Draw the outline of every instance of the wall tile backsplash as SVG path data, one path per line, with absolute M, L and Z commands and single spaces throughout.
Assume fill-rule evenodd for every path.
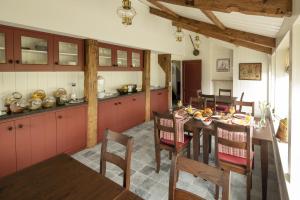
M 76 89 L 76 93 L 79 98 L 84 96 L 84 72 L 0 72 L 0 109 L 3 109 L 4 105 L 4 98 L 9 94 L 15 91 L 22 93 L 27 99 L 31 94 L 31 93 L 38 89 L 44 89 L 47 95 L 52 95 L 54 91 L 58 88 L 65 88 L 70 94 L 71 90 L 71 83 L 75 82 L 77 86 Z

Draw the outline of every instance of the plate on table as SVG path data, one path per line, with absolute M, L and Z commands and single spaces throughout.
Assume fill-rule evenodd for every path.
M 239 113 L 237 113 L 233 115 L 234 118 L 241 119 L 246 119 L 246 117 L 247 115 Z
M 211 124 L 212 123 L 212 119 L 209 117 L 203 117 L 201 120 L 203 124 L 207 126 Z
M 211 118 L 214 119 L 220 120 L 222 117 L 221 115 L 212 115 Z
M 250 121 L 244 120 L 245 119 L 232 118 L 232 122 L 233 124 L 246 126 L 250 125 Z

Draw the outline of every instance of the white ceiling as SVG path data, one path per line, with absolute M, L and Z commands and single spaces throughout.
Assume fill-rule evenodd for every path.
M 276 37 L 282 25 L 284 18 L 270 17 L 250 15 L 234 12 L 233 13 L 213 12 L 217 17 L 226 27 L 239 30 L 253 33 L 266 36 L 272 37 Z M 200 9 L 175 5 L 166 3 L 160 2 L 161 3 L 176 13 L 182 16 L 204 22 L 212 24 L 212 22 L 202 13 Z M 147 0 L 138 0 L 149 6 L 150 4 Z

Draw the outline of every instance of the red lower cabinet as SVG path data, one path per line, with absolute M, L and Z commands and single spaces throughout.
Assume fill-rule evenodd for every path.
M 25 168 L 31 165 L 31 141 L 30 124 L 30 120 L 29 118 L 25 118 L 23 119 L 15 120 L 15 124 L 16 142 L 16 148 L 17 166 L 17 170 L 20 170 Z
M 98 105 L 98 141 L 102 140 L 105 129 L 109 129 L 118 132 L 122 132 L 139 124 L 145 122 L 145 93 L 144 92 L 133 95 L 120 97 L 116 98 L 110 100 L 100 101 Z
M 86 107 L 75 107 L 77 108 L 67 109 L 62 111 L 56 112 L 57 128 L 57 152 L 60 153 L 72 153 L 77 151 L 85 147 L 86 143 L 86 132 L 87 134 L 86 125 L 86 119 L 87 121 L 86 112 Z
M 31 143 L 31 152 L 32 164 L 35 164 L 42 161 L 47 159 L 56 155 L 56 121 L 55 114 L 56 113 L 52 112 L 51 113 L 41 114 L 34 116 L 30 117 L 30 121 Z
M 12 121 L 8 122 L 0 123 L 0 177 L 2 177 L 10 174 L 16 171 L 16 138 L 14 126 L 14 122 Z
M 167 89 L 163 89 L 161 90 L 155 90 L 151 91 L 150 105 L 151 109 L 151 119 L 153 116 L 153 111 L 161 113 L 167 112 L 168 110 L 168 91 Z

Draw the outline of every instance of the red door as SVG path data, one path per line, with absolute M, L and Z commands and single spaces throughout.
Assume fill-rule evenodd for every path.
M 30 117 L 31 139 L 31 146 L 32 164 L 33 164 L 37 163 L 54 156 L 56 155 L 56 128 L 55 113 L 51 112 L 49 113 L 45 113 Z
M 15 150 L 16 145 L 15 140 L 16 142 L 15 134 L 14 123 L 12 120 L 11 122 L 1 123 L 0 126 L 0 177 L 2 177 L 10 174 L 16 172 L 16 148 Z
M 189 104 L 190 97 L 194 97 L 197 96 L 197 90 L 201 90 L 202 70 L 201 60 L 194 60 L 190 61 L 183 61 L 183 100 L 184 104 Z
M 115 115 L 116 121 L 117 132 L 122 132 L 130 128 L 132 123 L 131 108 L 133 106 L 131 101 L 131 97 L 122 97 L 124 98 L 120 98 L 118 103 L 116 117 Z
M 135 111 L 133 112 L 135 113 L 134 118 L 133 126 L 135 126 L 139 124 L 144 122 L 145 120 L 145 93 L 138 95 L 132 98 L 133 103 Z
M 31 31 L 20 29 L 15 29 L 14 34 L 14 46 L 15 68 L 16 71 L 53 71 L 53 36 L 50 34 L 33 31 Z
M 83 40 L 81 39 L 77 39 L 68 37 L 58 36 L 54 36 L 54 63 L 55 65 L 54 70 L 57 71 L 82 71 L 83 69 L 84 47 Z
M 117 131 L 115 125 L 116 118 L 114 117 L 116 116 L 118 103 L 116 101 L 112 100 L 108 100 L 108 101 L 99 102 L 98 107 L 98 142 L 101 141 L 102 141 L 105 129 L 109 129 L 113 131 Z
M 15 120 L 16 136 L 16 146 L 17 166 L 17 170 L 20 170 L 27 167 L 31 165 L 31 145 L 30 126 L 30 118 L 25 118 L 23 119 Z
M 65 134 L 67 131 L 67 122 L 66 117 L 65 110 L 60 110 L 62 111 L 58 111 L 55 113 L 56 119 L 56 124 L 57 142 L 57 154 L 64 153 L 66 149 L 65 141 Z
M 12 71 L 14 70 L 14 66 L 13 45 L 13 29 L 3 26 L 0 26 L 0 71 Z

